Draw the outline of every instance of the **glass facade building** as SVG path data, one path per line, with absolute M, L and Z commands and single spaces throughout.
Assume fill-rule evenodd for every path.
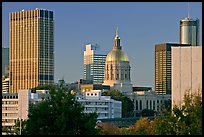
M 191 18 L 187 18 L 180 20 L 180 43 L 183 44 L 191 44 L 193 46 L 198 46 L 199 44 L 199 19 L 195 19 L 195 20 Z
M 23 10 L 19 12 L 11 12 L 10 15 L 10 74 L 9 72 L 10 80 L 10 92 L 17 92 L 17 90 L 26 89 L 32 88 L 41 85 L 46 85 L 54 83 L 54 24 L 53 11 L 50 11 L 42 9 L 37 9 L 33 10 L 29 10 L 25 11 Z
M 104 70 L 106 55 L 104 54 L 98 53 L 97 48 L 99 48 L 95 45 L 87 44 L 86 46 L 86 50 L 84 52 L 84 79 L 86 80 L 90 80 L 94 83 L 92 84 L 102 84 L 104 80 Z
M 2 75 L 7 75 L 8 71 L 7 73 L 7 70 L 9 66 L 9 48 L 6 48 L 2 47 Z
M 155 90 L 157 93 L 158 94 L 171 94 L 171 65 L 172 67 L 171 60 L 171 47 L 174 46 L 191 46 L 187 44 L 168 43 L 163 43 L 165 44 L 156 44 L 155 47 Z

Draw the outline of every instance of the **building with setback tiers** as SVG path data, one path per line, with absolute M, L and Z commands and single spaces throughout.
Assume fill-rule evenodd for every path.
M 87 80 L 92 81 L 94 85 L 95 84 L 102 84 L 104 80 L 104 68 L 106 55 L 99 52 L 99 46 L 97 45 L 87 44 L 84 53 L 84 79 Z

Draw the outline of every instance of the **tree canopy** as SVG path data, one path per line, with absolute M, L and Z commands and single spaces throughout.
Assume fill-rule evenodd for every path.
M 135 125 L 128 128 L 117 128 L 107 124 L 104 126 L 100 127 L 103 132 L 101 133 L 108 135 L 112 134 L 127 135 L 202 135 L 202 98 L 201 91 L 196 92 L 198 93 L 191 94 L 187 91 L 183 98 L 183 103 L 180 107 L 175 105 L 172 110 L 173 111 L 169 111 L 169 107 L 165 108 L 160 117 L 153 119 L 142 117 L 137 121 L 136 121 Z M 114 132 L 113 130 L 109 129 L 114 129 Z
M 95 127 L 97 119 L 97 114 L 95 113 L 83 113 L 84 107 L 76 100 L 74 95 L 73 95 L 69 92 L 65 92 L 63 88 L 52 88 L 54 87 L 50 88 L 50 98 L 46 99 L 39 103 L 35 104 L 31 104 L 29 108 L 28 120 L 26 121 L 26 125 L 24 129 L 22 130 L 22 134 L 29 135 L 92 135 L 97 134 L 98 130 Z

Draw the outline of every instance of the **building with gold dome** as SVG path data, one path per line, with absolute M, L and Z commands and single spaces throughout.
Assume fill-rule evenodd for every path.
M 116 30 L 116 36 L 115 36 L 113 49 L 107 54 L 106 59 L 104 70 L 104 81 L 103 85 L 109 85 L 111 89 L 115 89 L 118 90 L 123 93 L 127 93 L 132 92 L 132 86 L 130 76 L 130 68 L 129 59 L 127 55 L 122 49 L 121 45 L 120 44 L 120 39 L 118 35 L 118 30 Z

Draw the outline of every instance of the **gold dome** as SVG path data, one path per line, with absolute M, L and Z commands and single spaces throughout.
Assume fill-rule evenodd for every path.
M 114 49 L 108 53 L 106 58 L 106 62 L 109 61 L 118 61 L 116 62 L 124 61 L 128 61 L 129 63 L 129 60 L 127 54 L 123 51 L 119 49 Z

